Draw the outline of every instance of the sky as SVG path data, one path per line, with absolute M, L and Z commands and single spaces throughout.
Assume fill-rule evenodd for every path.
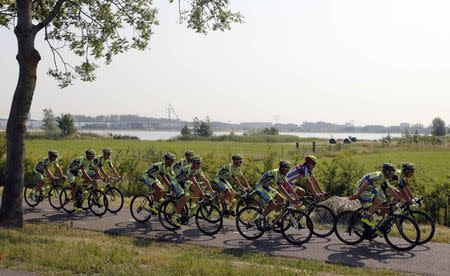
M 66 113 L 91 115 L 122 114 L 135 114 L 152 117 L 168 117 L 167 106 L 171 104 L 180 118 L 189 121 L 195 116 L 225 122 L 241 122 L 256 121 L 292 123 L 300 124 L 304 121 L 323 121 L 338 123 L 397 125 L 403 122 L 429 124 L 437 115 L 450 124 L 450 1 L 381 0 L 377 1 L 349 0 L 324 1 L 290 0 L 232 0 L 232 7 L 244 15 L 246 23 L 233 25 L 232 30 L 224 32 L 211 32 L 207 35 L 197 34 L 178 23 L 177 6 L 166 0 L 155 0 L 155 5 L 159 10 L 160 25 L 155 27 L 149 49 L 142 51 L 130 51 L 115 57 L 110 65 L 101 64 L 94 83 L 77 82 L 72 86 L 61 90 L 46 73 L 52 61 L 51 53 L 40 35 L 36 44 L 42 58 L 38 68 L 38 79 L 30 113 L 32 118 L 41 119 L 43 108 L 52 108 L 55 114 Z M 18 66 L 15 58 L 17 47 L 13 31 L 2 28 L 0 32 L 0 118 L 7 118 L 18 76 Z

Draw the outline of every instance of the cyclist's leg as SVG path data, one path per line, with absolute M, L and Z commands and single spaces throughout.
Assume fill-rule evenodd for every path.
M 305 194 L 305 190 L 300 187 L 296 186 L 292 186 L 293 189 L 296 195 L 296 196 L 301 198 L 305 196 L 306 192 Z
M 257 193 L 263 200 L 267 205 L 263 212 L 263 216 L 267 216 L 276 206 L 274 199 L 277 193 L 272 187 L 265 188 L 259 184 L 255 189 Z
M 177 204 L 175 212 L 180 215 L 182 211 L 187 202 L 188 198 L 183 188 L 176 180 L 172 180 L 171 183 L 171 187 L 176 196 L 179 200 Z
M 44 178 L 43 174 L 39 172 L 34 169 L 33 168 L 33 173 L 36 184 L 35 190 L 38 191 L 42 191 L 42 187 L 44 186 Z

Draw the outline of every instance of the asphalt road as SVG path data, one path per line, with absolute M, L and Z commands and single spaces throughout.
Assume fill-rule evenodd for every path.
M 145 224 L 135 222 L 131 216 L 128 209 L 124 209 L 117 214 L 107 214 L 100 218 L 93 215 L 88 212 L 70 215 L 53 209 L 47 202 L 43 202 L 34 209 L 24 205 L 24 220 L 33 223 L 59 223 L 82 229 L 104 232 L 112 234 L 129 235 L 137 238 L 152 239 L 160 241 L 196 244 L 223 248 L 231 253 L 238 254 L 242 252 L 261 252 L 273 255 L 294 258 L 311 259 L 357 267 L 363 267 L 394 270 L 429 275 L 450 275 L 450 244 L 432 243 L 415 247 L 411 252 L 399 252 L 392 249 L 380 238 L 370 243 L 365 241 L 355 246 L 349 246 L 342 243 L 333 235 L 327 238 L 320 238 L 314 237 L 307 243 L 301 246 L 295 246 L 287 242 L 281 235 L 276 233 L 266 234 L 256 241 L 249 241 L 240 236 L 235 227 L 234 220 L 225 220 L 223 229 L 214 236 L 207 236 L 198 231 L 193 218 L 190 223 L 177 231 L 168 231 L 161 226 L 156 216 Z

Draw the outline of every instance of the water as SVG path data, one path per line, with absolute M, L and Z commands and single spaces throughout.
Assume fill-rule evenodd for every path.
M 81 130 L 81 132 L 90 132 L 102 135 L 106 135 L 111 132 L 114 135 L 123 135 L 136 136 L 143 140 L 148 140 L 152 141 L 159 140 L 166 140 L 180 135 L 180 131 L 155 131 L 133 130 Z M 387 136 L 387 133 L 339 133 L 325 132 L 321 133 L 309 132 L 282 132 L 279 134 L 295 135 L 301 138 L 323 138 L 328 139 L 332 137 L 336 139 L 343 139 L 349 136 L 349 135 L 355 137 L 359 140 L 377 140 Z M 230 133 L 223 131 L 214 132 L 214 135 L 227 135 Z M 392 138 L 401 137 L 401 133 L 393 133 L 395 134 L 390 134 Z M 236 135 L 242 135 L 242 132 L 235 132 Z

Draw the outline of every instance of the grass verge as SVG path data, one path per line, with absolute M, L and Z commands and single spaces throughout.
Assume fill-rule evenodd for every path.
M 398 275 L 398 272 L 383 270 L 374 270 L 363 268 L 353 268 L 316 261 L 290 259 L 253 253 L 244 253 L 236 251 L 182 244 L 175 244 L 135 239 L 130 237 L 112 236 L 95 232 L 69 228 L 65 226 L 48 224 L 26 224 L 22 229 L 16 230 L 0 229 L 0 267 L 37 272 L 45 274 L 94 274 L 137 275 L 240 275 L 244 274 L 261 275 L 289 275 L 306 274 L 310 275 L 325 274 L 353 275 L 357 274 L 386 275 Z

